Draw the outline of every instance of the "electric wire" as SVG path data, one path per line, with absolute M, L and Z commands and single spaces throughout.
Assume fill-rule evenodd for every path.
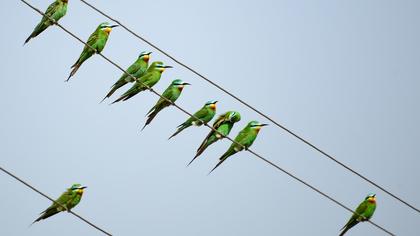
M 148 40 L 138 34 L 123 24 L 118 20 L 105 13 L 91 4 L 84 0 L 79 0 L 83 3 L 107 18 L 112 21 L 113 21 L 119 25 L 134 36 L 155 49 L 172 60 L 179 65 L 183 67 L 228 95 L 247 107 L 268 120 L 278 127 L 304 143 L 320 153 L 337 164 L 359 177 L 365 181 L 379 189 L 393 198 L 407 206 L 418 213 L 420 213 L 420 209 L 409 203 L 405 200 L 375 182 L 337 159 L 320 148 L 314 144 L 278 122 L 258 109 L 248 103 L 232 93 L 218 84 L 209 79 L 191 67 L 187 65 L 154 44 Z
M 278 170 L 284 173 L 318 193 L 338 205 L 342 207 L 353 214 L 357 214 L 357 213 L 342 203 L 336 200 L 327 194 L 303 180 L 294 175 L 288 171 L 282 168 L 250 149 L 245 147 L 228 136 L 224 136 L 233 143 L 243 147 L 246 150 L 251 153 L 258 158 L 270 165 L 274 167 Z M 54 22 L 57 26 L 83 44 L 93 50 L 104 59 L 135 80 L 138 81 L 135 77 L 127 72 L 123 68 L 107 57 L 100 53 L 77 36 L 68 30 L 63 26 L 57 22 Z M 142 85 L 146 87 L 151 92 L 170 103 L 177 108 L 189 116 L 195 119 L 201 120 L 181 107 L 168 99 L 164 97 L 146 84 L 142 83 Z M 396 236 L 393 233 L 381 226 L 370 220 L 366 219 L 372 225 L 386 233 L 386 234 Z M 28 6 L 40 14 L 46 16 L 43 12 L 33 6 L 24 0 L 20 0 Z M 211 126 L 204 122 L 201 122 L 206 126 L 212 130 L 222 135 L 220 132 Z M 49 19 L 53 20 L 51 17 L 47 16 Z
M 0 170 L 2 171 L 16 180 L 27 186 L 29 188 L 56 204 L 60 205 L 61 207 L 66 208 L 60 203 L 59 203 L 47 195 L 42 192 L 38 189 L 9 171 L 0 166 Z M 113 235 L 109 233 L 100 227 L 94 224 L 88 220 L 76 213 L 71 210 L 68 210 L 68 212 L 75 216 L 89 225 L 94 228 L 105 234 L 106 235 L 111 236 Z

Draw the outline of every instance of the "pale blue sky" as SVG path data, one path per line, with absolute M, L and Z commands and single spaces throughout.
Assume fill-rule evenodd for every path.
M 208 177 L 207 173 L 230 144 L 227 140 L 213 144 L 190 168 L 185 168 L 208 131 L 206 127 L 188 129 L 170 141 L 166 139 L 187 116 L 173 107 L 165 110 L 142 133 L 138 132 L 145 120 L 144 116 L 158 98 L 147 91 L 126 102 L 110 106 L 98 103 L 122 73 L 97 55 L 87 61 L 69 83 L 64 83 L 83 46 L 57 27 L 51 28 L 22 47 L 24 41 L 40 19 L 40 15 L 18 1 L 0 1 L 3 34 L 0 40 L 1 59 L 0 130 L 0 164 L 55 198 L 75 181 L 88 186 L 81 203 L 73 210 L 116 235 L 337 235 L 350 216 L 348 212 L 245 152 L 235 155 Z M 420 74 L 419 1 L 336 1 L 220 1 L 106 1 L 90 0 L 93 4 L 121 20 L 134 30 L 245 100 L 355 169 L 420 208 L 419 174 L 420 134 L 419 78 Z M 398 235 L 419 235 L 420 215 L 330 161 L 284 132 L 272 125 L 263 129 L 251 148 L 354 209 L 369 192 L 377 192 L 378 206 L 373 220 Z M 34 225 L 27 227 L 51 202 L 1 173 L 2 193 L 0 197 L 0 235 L 102 235 L 70 214 L 63 213 Z M 173 79 L 180 78 L 193 84 L 185 90 L 177 103 L 193 113 L 211 98 L 219 100 L 218 113 L 234 109 L 242 113 L 242 120 L 233 128 L 232 137 L 250 120 L 266 121 L 245 107 L 139 41 L 121 28 L 115 28 L 103 53 L 125 68 L 135 60 L 141 50 L 153 50 L 152 60 L 162 60 L 176 68 L 166 71 L 156 89 L 162 92 Z M 76 0 L 69 0 L 68 13 L 60 23 L 85 40 L 98 24 L 106 19 Z M 364 223 L 351 230 L 348 235 L 385 235 L 370 224 Z M 49 1 L 30 1 L 44 11 Z M 117 95 L 129 88 L 123 88 Z

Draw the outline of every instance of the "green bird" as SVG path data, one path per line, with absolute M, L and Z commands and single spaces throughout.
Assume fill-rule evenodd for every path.
M 202 108 L 193 114 L 194 116 L 195 117 L 191 117 L 177 127 L 177 131 L 167 139 L 170 139 L 178 134 L 185 129 L 193 125 L 198 126 L 202 126 L 203 122 L 207 124 L 208 122 L 212 120 L 216 113 L 216 103 L 219 101 L 215 101 L 211 100 L 213 101 L 208 101 Z M 195 119 L 196 116 L 199 120 Z
M 138 78 L 133 86 L 118 98 L 118 99 L 111 103 L 112 104 L 113 104 L 120 101 L 125 101 L 129 99 L 139 93 L 148 89 L 148 87 L 152 87 L 157 83 L 158 83 L 160 79 L 162 74 L 165 70 L 167 68 L 172 68 L 172 66 L 168 66 L 164 65 L 164 63 L 160 61 L 154 61 L 150 66 L 144 74 L 144 75 Z
M 89 46 L 85 45 L 85 46 L 77 61 L 71 66 L 72 70 L 67 80 L 65 81 L 68 81 L 77 71 L 84 62 L 85 61 L 89 58 L 96 53 L 101 53 L 104 48 L 108 39 L 109 35 L 112 30 L 112 28 L 119 26 L 117 25 L 110 25 L 109 23 L 105 22 L 100 24 L 99 25 L 96 29 L 90 36 L 88 39 L 87 43 Z
M 252 121 L 247 124 L 247 126 L 242 130 L 241 130 L 234 140 L 237 142 L 233 143 L 232 144 L 226 152 L 220 157 L 219 162 L 209 173 L 209 174 L 213 171 L 219 166 L 229 157 L 238 152 L 243 150 L 245 147 L 246 151 L 253 143 L 262 127 L 267 125 L 268 124 L 263 124 L 257 121 Z
M 80 184 L 74 184 L 69 188 L 68 188 L 66 192 L 65 192 L 49 207 L 44 211 L 40 213 L 41 215 L 40 217 L 35 220 L 32 224 L 41 220 L 45 219 L 58 213 L 64 211 L 68 211 L 77 205 L 80 201 L 84 192 L 84 189 L 88 187 L 84 186 L 81 186 Z
M 142 129 L 143 130 L 154 118 L 161 110 L 171 105 L 178 99 L 182 92 L 185 85 L 190 85 L 190 84 L 179 79 L 177 79 L 173 81 L 172 82 L 164 92 L 162 95 L 165 98 L 160 98 L 154 106 L 147 114 L 148 117 L 146 122 Z M 171 102 L 167 101 L 166 99 L 170 100 Z
M 370 219 L 373 215 L 375 211 L 376 207 L 376 194 L 369 194 L 364 200 L 362 203 L 361 202 L 355 211 L 355 212 L 351 217 L 350 219 L 341 230 L 340 236 L 342 236 L 351 228 L 360 222 L 366 221 Z
M 217 130 L 218 132 L 211 130 L 200 146 L 197 150 L 197 152 L 195 156 L 190 162 L 187 166 L 189 166 L 198 156 L 202 154 L 207 147 L 219 140 L 224 138 L 229 135 L 230 132 L 233 127 L 234 123 L 235 123 L 241 120 L 241 117 L 239 112 L 233 111 L 228 111 L 217 118 L 213 125 L 213 128 Z
M 110 92 L 105 96 L 101 102 L 108 98 L 118 89 L 128 83 L 130 83 L 134 82 L 134 78 L 138 78 L 142 76 L 146 71 L 147 70 L 151 52 L 141 52 L 141 53 L 138 58 L 126 71 L 129 74 L 123 73 L 123 74 L 119 79 L 111 88 Z
M 45 14 L 42 18 L 40 23 L 35 27 L 33 31 L 27 39 L 25 40 L 24 45 L 30 41 L 30 39 L 34 38 L 37 36 L 49 27 L 57 22 L 66 14 L 67 10 L 68 0 L 56 0 L 56 1 L 49 5 L 49 6 L 44 14 Z M 53 20 L 49 19 L 52 18 Z

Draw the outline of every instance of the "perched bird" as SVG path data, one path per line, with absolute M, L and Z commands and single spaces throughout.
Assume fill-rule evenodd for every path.
M 67 81 L 76 73 L 79 68 L 83 63 L 85 61 L 89 58 L 96 53 L 101 53 L 104 48 L 108 39 L 109 35 L 112 30 L 112 28 L 119 26 L 117 25 L 110 25 L 109 23 L 105 22 L 99 25 L 96 29 L 90 36 L 88 39 L 87 43 L 89 46 L 85 45 L 85 46 L 81 54 L 76 62 L 71 66 L 72 70 L 67 80 L 65 81 Z
M 247 149 L 252 145 L 256 138 L 259 132 L 262 127 L 267 125 L 268 124 L 264 124 L 257 122 L 259 121 L 252 121 L 247 124 L 247 126 L 242 130 L 241 130 L 234 140 L 238 143 L 232 143 L 232 144 L 226 152 L 220 157 L 219 162 L 210 172 L 209 174 L 213 171 L 220 165 L 229 157 L 238 152 L 243 150 L 244 148 Z
M 41 22 L 35 27 L 33 31 L 30 35 L 25 41 L 24 44 L 28 43 L 31 39 L 36 37 L 50 26 L 54 24 L 66 14 L 67 10 L 68 0 L 56 0 L 56 1 L 51 4 L 50 4 L 41 20 Z M 53 20 L 49 19 L 52 18 Z
M 373 215 L 375 211 L 376 207 L 376 194 L 369 194 L 364 200 L 362 203 L 361 202 L 350 219 L 346 224 L 341 230 L 340 236 L 342 236 L 351 228 L 360 222 L 366 221 L 370 219 Z
M 239 112 L 233 111 L 228 111 L 217 118 L 213 125 L 213 128 L 217 130 L 218 132 L 211 130 L 200 146 L 197 150 L 197 152 L 195 156 L 190 162 L 187 166 L 189 166 L 198 156 L 202 154 L 207 147 L 219 140 L 224 138 L 229 135 L 230 132 L 233 127 L 234 123 L 235 123 L 241 120 L 241 117 Z
M 153 52 L 141 52 L 141 53 L 138 58 L 126 71 L 129 74 L 123 73 L 123 74 L 119 79 L 111 88 L 110 92 L 105 96 L 101 102 L 108 98 L 118 89 L 128 83 L 134 82 L 134 78 L 138 78 L 142 76 L 146 71 L 148 66 L 149 58 L 150 60 L 150 54 Z
M 171 105 L 178 99 L 182 92 L 185 85 L 190 85 L 190 84 L 179 79 L 177 79 L 173 81 L 172 82 L 164 92 L 162 95 L 165 98 L 160 98 L 154 106 L 147 114 L 148 117 L 146 122 L 142 129 L 143 130 L 154 118 L 162 109 Z M 166 99 L 170 100 L 171 102 L 167 101 Z
M 120 101 L 126 101 L 140 92 L 152 87 L 157 83 L 158 83 L 160 79 L 162 74 L 165 70 L 167 68 L 172 68 L 172 66 L 165 66 L 163 62 L 158 61 L 154 61 L 150 66 L 144 74 L 144 75 L 138 78 L 133 86 L 118 98 L 118 99 L 111 103 L 112 104 L 113 104 Z
M 170 139 L 178 134 L 183 130 L 191 126 L 191 125 L 200 126 L 204 123 L 207 123 L 212 120 L 216 113 L 216 103 L 219 101 L 208 101 L 201 109 L 194 113 L 194 117 L 191 117 L 177 127 L 178 128 L 176 132 L 167 139 Z M 199 120 L 197 120 L 195 117 L 199 118 Z
M 41 215 L 40 217 L 35 220 L 32 224 L 41 220 L 45 219 L 58 213 L 64 211 L 68 211 L 77 205 L 80 201 L 84 192 L 84 189 L 88 187 L 84 186 L 81 186 L 80 184 L 74 184 L 69 188 L 68 188 L 66 192 L 65 192 L 49 207 L 44 211 L 40 213 Z

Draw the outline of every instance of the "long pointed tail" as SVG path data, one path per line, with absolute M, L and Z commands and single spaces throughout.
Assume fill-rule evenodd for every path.
M 201 144 L 196 153 L 196 154 L 192 160 L 188 163 L 187 167 L 197 158 L 202 154 L 211 143 L 207 142 L 206 141 L 208 140 L 204 140 L 203 144 Z
M 182 124 L 175 133 L 171 135 L 168 139 L 168 140 L 180 133 L 181 131 L 188 127 L 189 126 L 186 126 Z
M 34 224 L 34 223 L 47 218 L 54 215 L 58 213 L 59 212 L 55 209 L 50 209 L 52 210 L 48 210 L 42 213 L 42 215 L 37 218 L 37 219 L 33 221 L 31 225 Z
M 33 38 L 32 33 L 25 41 L 23 45 L 23 46 L 29 42 L 32 38 Z
M 347 227 L 345 228 L 344 229 L 339 235 L 339 236 L 343 236 L 350 228 Z
M 68 82 L 71 77 L 75 74 L 80 67 L 81 65 L 82 64 L 77 62 L 70 68 L 73 68 L 69 76 L 65 82 Z
M 151 123 L 151 122 L 155 117 L 158 113 L 156 110 L 154 111 L 148 115 L 148 119 L 146 120 L 145 124 L 141 130 L 142 132 L 144 128 Z
M 232 147 L 230 148 L 221 156 L 219 160 L 220 160 L 216 166 L 208 173 L 208 175 L 212 172 L 218 167 L 230 156 L 236 153 L 236 151 Z
M 111 88 L 111 89 L 107 94 L 101 101 L 100 103 L 101 103 L 106 99 L 112 96 L 115 91 L 116 91 L 121 87 L 125 85 L 127 83 L 120 84 L 118 83 L 119 81 L 118 82 L 114 84 Z
M 121 95 L 123 96 L 121 96 L 113 102 L 109 105 L 111 105 L 115 103 L 119 102 L 123 100 L 126 100 L 127 96 Z

